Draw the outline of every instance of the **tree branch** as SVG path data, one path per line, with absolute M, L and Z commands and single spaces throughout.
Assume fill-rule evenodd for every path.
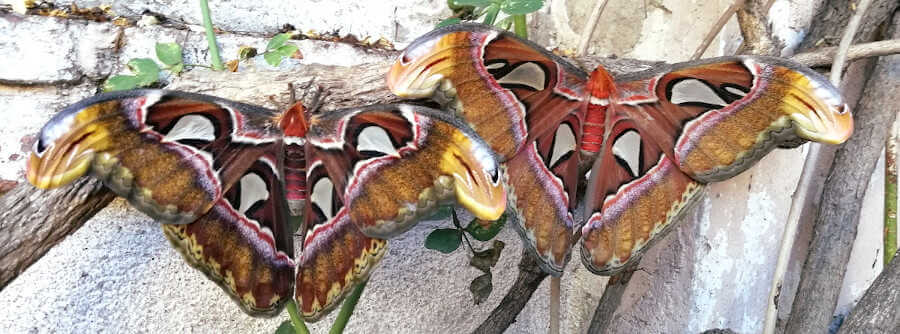
M 868 289 L 837 333 L 900 333 L 900 295 L 900 260 L 896 260 L 898 253 L 893 261 L 885 268 Z
M 36 189 L 26 182 L 20 183 L 8 193 L 0 199 L 0 290 L 69 234 L 78 229 L 86 221 L 113 200 L 115 195 L 93 179 L 81 179 L 70 186 L 58 189 L 45 191 Z
M 724 26 L 738 10 L 744 6 L 745 0 L 735 0 L 719 18 L 713 26 L 707 33 L 701 43 L 690 58 L 692 60 L 700 59 L 714 39 L 719 33 Z
M 847 54 L 847 61 L 853 61 L 861 58 L 882 56 L 900 53 L 900 39 L 887 40 L 854 45 L 849 48 Z M 835 58 L 837 53 L 837 47 L 824 47 L 811 52 L 800 53 L 793 56 L 792 59 L 810 67 L 815 67 L 831 65 Z
M 530 299 L 534 292 L 548 275 L 540 269 L 538 263 L 527 251 L 523 249 L 519 266 L 519 273 L 515 282 L 501 301 L 491 312 L 487 318 L 472 332 L 479 334 L 498 334 L 502 333 L 513 323 L 520 312 Z
M 838 299 L 846 268 L 856 235 L 862 200 L 871 175 L 880 154 L 887 132 L 886 124 L 891 124 L 900 110 L 896 104 L 891 102 L 900 92 L 900 82 L 897 77 L 896 65 L 888 64 L 882 59 L 868 82 L 855 114 L 856 129 L 851 139 L 836 151 L 834 163 L 825 182 L 807 258 L 802 270 L 799 284 L 785 332 L 790 333 L 820 333 L 826 331 Z M 866 21 L 871 25 L 878 25 L 889 17 L 897 6 L 895 0 L 890 7 L 879 7 L 875 3 L 866 16 L 873 17 L 874 11 L 880 9 L 886 11 L 874 17 L 877 21 Z

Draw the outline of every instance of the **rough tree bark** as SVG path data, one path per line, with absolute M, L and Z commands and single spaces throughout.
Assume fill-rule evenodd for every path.
M 832 317 L 839 295 L 847 265 L 856 235 L 862 200 L 871 175 L 880 154 L 887 131 L 885 124 L 892 124 L 897 112 L 896 104 L 884 103 L 897 96 L 897 90 L 889 86 L 897 84 L 896 72 L 892 79 L 885 67 L 877 70 L 866 86 L 864 95 L 855 111 L 856 126 L 854 135 L 836 152 L 834 162 L 823 188 L 820 209 L 817 215 L 807 257 L 802 270 L 799 286 L 795 296 L 786 328 L 786 333 L 821 333 L 826 331 Z M 895 1 L 873 1 L 856 37 L 856 42 L 873 40 L 878 32 L 877 27 L 890 18 L 899 4 Z M 844 26 L 849 19 L 849 10 L 835 12 L 830 5 L 823 13 L 827 14 L 817 26 Z M 840 18 L 845 21 L 830 21 L 835 18 Z
M 895 257 L 876 279 L 843 324 L 838 333 L 900 333 L 900 288 L 900 262 Z M 900 251 L 896 254 L 900 257 Z
M 96 181 L 91 179 L 83 179 L 67 187 L 47 191 L 37 190 L 26 182 L 22 182 L 0 199 L 0 291 L 4 288 L 7 284 L 40 258 L 51 248 L 80 227 L 90 218 L 114 199 L 115 195 Z
M 516 280 L 513 285 L 498 305 L 493 309 L 488 317 L 472 332 L 479 334 L 499 334 L 504 332 L 511 324 L 515 322 L 517 316 L 527 303 L 535 291 L 541 283 L 548 275 L 539 268 L 538 263 L 528 252 L 523 250 L 519 266 L 519 272 Z

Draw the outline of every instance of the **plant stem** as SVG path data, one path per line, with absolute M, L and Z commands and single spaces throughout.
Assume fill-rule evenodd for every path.
M 367 278 L 357 285 L 351 293 L 345 300 L 338 315 L 329 332 L 331 334 L 341 334 L 349 321 L 349 319 L 352 314 L 367 283 Z
M 208 4 L 208 0 L 199 0 L 201 9 L 201 13 L 206 36 L 209 46 L 210 55 L 213 69 L 220 71 L 224 70 L 224 66 L 220 57 L 215 35 L 213 28 Z
M 527 27 L 526 18 L 524 14 L 518 15 L 513 15 L 513 22 L 514 30 L 515 34 L 521 38 L 526 39 L 528 38 L 528 32 Z
M 493 4 L 486 8 L 486 15 L 484 19 L 483 23 L 489 25 L 493 25 L 499 12 L 500 8 L 497 4 Z
M 884 252 L 883 261 L 885 269 L 893 258 L 897 250 L 897 219 L 898 209 L 897 202 L 898 174 L 897 163 L 898 151 L 900 148 L 900 120 L 895 120 L 890 134 L 887 138 L 885 148 L 885 186 L 884 233 Z
M 310 333 L 304 322 L 300 316 L 296 304 L 292 298 L 287 305 L 287 309 L 293 326 L 295 330 L 295 333 L 300 334 L 310 334 Z

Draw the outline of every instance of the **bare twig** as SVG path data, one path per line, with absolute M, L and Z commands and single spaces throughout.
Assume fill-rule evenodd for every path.
M 883 259 L 885 268 L 891 262 L 898 248 L 897 243 L 897 234 L 898 196 L 897 192 L 898 184 L 898 169 L 897 163 L 900 146 L 900 119 L 896 119 L 894 123 L 890 134 L 885 144 L 885 187 L 884 232 L 883 240 L 884 246 L 884 254 Z
M 871 3 L 871 0 L 861 0 L 857 6 L 856 13 L 852 16 L 839 45 L 838 51 L 831 69 L 830 81 L 834 86 L 839 87 L 840 85 L 840 81 L 849 48 L 856 33 L 863 16 Z
M 493 309 L 489 315 L 479 326 L 473 333 L 484 334 L 498 334 L 502 333 L 513 323 L 520 312 L 530 299 L 534 292 L 542 282 L 548 275 L 541 270 L 536 260 L 527 251 L 523 250 L 519 267 L 519 273 L 517 278 L 513 285 L 498 305 Z
M 580 39 L 578 49 L 577 55 L 584 56 L 591 38 L 596 28 L 599 19 L 605 7 L 609 0 L 597 0 L 592 10 L 591 15 L 588 20 L 587 23 L 582 32 L 581 41 Z
M 560 277 L 552 276 L 551 278 L 550 291 L 550 319 L 549 334 L 559 334 L 560 326 Z
M 851 251 L 856 235 L 861 203 L 871 175 L 888 131 L 885 124 L 892 124 L 900 108 L 897 104 L 890 102 L 900 94 L 900 82 L 897 77 L 900 72 L 900 61 L 890 58 L 881 58 L 865 86 L 864 94 L 857 108 L 855 135 L 836 152 L 834 164 L 825 183 L 820 205 L 821 209 L 817 215 L 807 258 L 801 272 L 800 281 L 785 331 L 787 333 L 820 333 L 826 330 L 835 308 Z M 897 8 L 897 2 L 878 8 L 887 12 L 880 16 L 882 21 Z M 900 26 L 900 21 L 895 20 L 894 27 Z M 876 24 L 880 22 L 867 22 Z
M 724 26 L 739 9 L 744 6 L 745 0 L 735 0 L 719 18 L 713 26 L 708 32 L 701 43 L 690 58 L 692 60 L 700 59 L 714 39 L 719 33 Z
M 888 55 L 900 53 L 900 39 L 887 40 L 868 43 L 858 44 L 850 46 L 846 54 L 846 60 L 850 61 L 862 58 Z M 838 48 L 839 47 L 824 47 L 811 52 L 800 53 L 793 56 L 792 59 L 810 67 L 815 67 L 833 64 Z

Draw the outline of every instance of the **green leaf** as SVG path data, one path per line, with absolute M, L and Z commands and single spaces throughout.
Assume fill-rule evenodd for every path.
M 278 66 L 285 58 L 289 57 L 295 53 L 298 49 L 298 47 L 289 43 L 288 45 L 283 45 L 274 50 L 267 51 L 264 55 L 266 62 L 272 66 Z
M 168 68 L 173 74 L 180 74 L 184 69 L 184 65 L 183 63 L 179 63 L 177 64 L 172 66 Z
M 426 238 L 425 243 L 426 248 L 438 251 L 443 253 L 448 254 L 456 250 L 460 246 L 462 239 L 462 231 L 455 229 L 436 229 L 429 234 Z
M 292 56 L 298 51 L 298 47 L 295 45 L 291 44 L 287 44 L 280 47 L 275 51 L 284 57 L 284 58 L 288 58 Z
M 507 219 L 505 213 L 497 220 L 489 223 L 485 226 L 484 222 L 477 219 L 474 219 L 466 226 L 465 231 L 478 241 L 487 241 L 495 237 L 502 229 Z
M 435 220 L 442 221 L 446 220 L 450 218 L 453 207 L 445 205 L 439 207 L 432 215 L 422 220 L 428 221 Z
M 127 65 L 131 71 L 135 74 L 138 79 L 138 86 L 147 86 L 156 82 L 159 78 L 160 69 L 156 62 L 148 58 L 137 58 L 129 61 Z
M 107 92 L 125 90 L 133 89 L 138 87 L 139 80 L 136 76 L 126 75 L 116 75 L 107 79 L 102 86 L 102 91 Z
M 281 55 L 276 52 L 268 52 L 263 55 L 265 60 L 269 65 L 274 66 L 278 66 L 281 62 L 283 58 Z
M 285 44 L 286 41 L 290 39 L 291 35 L 292 34 L 286 33 L 282 33 L 273 37 L 268 43 L 265 50 L 269 51 L 277 49 Z
M 478 305 L 486 300 L 490 295 L 492 291 L 492 274 L 488 272 L 474 279 L 470 284 L 469 289 L 472 294 L 475 305 Z
M 281 323 L 277 329 L 276 328 L 275 334 L 294 334 L 296 333 L 295 329 L 290 320 L 285 320 L 285 321 Z
M 243 60 L 251 58 L 256 56 L 258 52 L 256 48 L 245 46 L 241 46 L 238 51 L 238 55 L 240 60 Z
M 531 13 L 540 9 L 543 5 L 543 0 L 506 0 L 501 4 L 501 8 L 504 13 L 511 15 L 515 15 L 526 14 Z
M 157 43 L 155 47 L 156 55 L 161 62 L 166 65 L 173 66 L 179 64 L 183 62 L 182 57 L 182 49 L 180 45 L 176 43 Z
M 483 19 L 483 23 L 489 25 L 493 25 L 500 10 L 500 7 L 496 4 L 491 4 L 490 6 L 486 7 L 484 21 Z
M 492 4 L 494 2 L 491 0 L 455 0 L 454 2 L 456 6 L 466 6 L 485 7 Z
M 492 267 L 496 265 L 505 246 L 503 242 L 499 240 L 494 240 L 493 245 L 491 248 L 481 251 L 475 251 L 473 256 L 469 264 L 485 273 L 490 273 Z
M 440 28 L 442 27 L 456 24 L 461 23 L 461 19 L 459 18 L 448 18 L 438 23 L 435 28 Z

